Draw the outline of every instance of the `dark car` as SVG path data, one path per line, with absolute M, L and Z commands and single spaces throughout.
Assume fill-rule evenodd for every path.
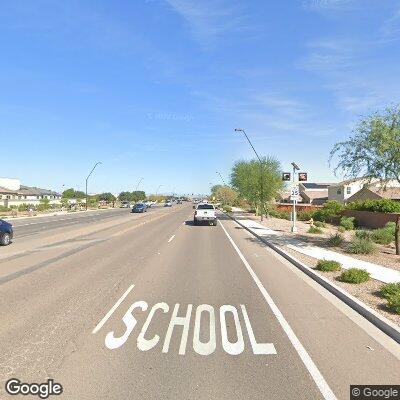
M 13 237 L 13 232 L 12 225 L 9 223 L 5 221 L 0 219 L 0 245 L 5 246 L 10 244 Z
M 142 203 L 139 203 L 135 205 L 132 209 L 132 213 L 140 213 L 147 212 L 147 207 L 146 205 Z

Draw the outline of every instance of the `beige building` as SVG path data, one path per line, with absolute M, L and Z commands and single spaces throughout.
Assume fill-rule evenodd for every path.
M 352 196 L 348 198 L 347 202 L 359 201 L 368 200 L 373 200 L 388 199 L 398 201 L 400 201 L 400 187 L 392 188 L 388 188 L 385 190 L 381 187 L 372 186 L 374 187 L 365 187 L 363 188 Z
M 383 187 L 378 179 L 374 179 L 370 180 L 367 178 L 356 178 L 343 181 L 339 183 L 333 184 L 328 188 L 328 196 L 329 200 L 335 200 L 342 203 L 346 203 L 350 201 L 349 199 L 362 189 L 365 187 L 373 186 L 377 188 Z M 400 183 L 396 180 L 390 180 L 387 184 L 387 188 L 400 188 Z
M 50 204 L 60 204 L 61 194 L 50 190 L 34 187 L 29 187 L 21 184 L 19 179 L 9 178 L 0 178 L 0 206 L 10 207 L 15 206 L 17 207 L 22 204 L 39 205 L 41 200 L 48 199 Z

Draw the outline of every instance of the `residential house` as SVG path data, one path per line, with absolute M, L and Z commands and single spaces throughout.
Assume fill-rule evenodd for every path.
M 352 196 L 347 199 L 347 202 L 360 201 L 369 200 L 373 200 L 388 199 L 396 201 L 400 201 L 400 187 L 393 187 L 385 189 L 379 186 L 373 186 L 369 187 L 364 187 L 359 191 Z
M 61 194 L 51 190 L 25 186 L 20 184 L 20 180 L 12 178 L 0 178 L 0 206 L 10 207 L 15 206 L 17 207 L 22 204 L 31 204 L 35 206 L 40 204 L 40 201 L 44 199 L 48 199 L 50 204 L 60 204 Z
M 373 186 L 376 187 L 383 187 L 378 179 L 359 178 L 355 178 L 336 183 L 329 186 L 328 191 L 328 196 L 329 200 L 335 200 L 342 203 L 347 203 L 351 197 L 365 187 Z M 390 180 L 387 184 L 387 188 L 396 188 L 400 187 L 400 183 L 396 180 Z
M 299 182 L 299 189 L 301 198 L 303 203 L 311 204 L 320 205 L 328 201 L 328 189 L 331 184 L 327 183 L 317 183 Z

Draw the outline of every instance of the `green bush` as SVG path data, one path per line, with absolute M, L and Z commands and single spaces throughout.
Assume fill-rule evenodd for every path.
M 336 201 L 328 201 L 318 210 L 314 212 L 313 218 L 320 221 L 325 222 L 329 222 L 331 221 L 335 218 L 339 217 L 341 213 L 345 210 L 345 206 L 342 204 Z
M 319 260 L 316 268 L 321 271 L 327 272 L 334 271 L 338 271 L 341 269 L 341 265 L 339 262 L 331 260 Z
M 319 228 L 326 227 L 326 224 L 324 222 L 320 221 L 315 221 L 314 224 L 316 227 L 321 227 Z
M 318 227 L 312 226 L 311 226 L 307 232 L 313 234 L 320 234 L 322 233 L 322 229 Z
M 387 305 L 390 310 L 398 314 L 400 314 L 400 293 L 395 293 L 391 295 L 387 298 L 388 302 Z
M 355 218 L 353 217 L 342 217 L 340 220 L 340 226 L 341 226 L 347 230 L 354 230 L 355 226 Z
M 10 208 L 0 205 L 0 212 L 5 212 L 10 211 Z
M 336 233 L 336 234 L 330 236 L 328 240 L 327 239 L 327 244 L 330 246 L 337 247 L 341 245 L 343 243 L 344 239 L 342 235 L 340 233 Z
M 385 284 L 381 287 L 380 291 L 381 295 L 387 298 L 392 295 L 398 293 L 400 294 L 400 282 L 396 282 L 398 283 L 391 283 Z
M 372 241 L 368 239 L 358 238 L 356 237 L 349 245 L 347 249 L 348 253 L 359 254 L 371 254 L 375 252 L 376 250 L 376 246 Z
M 358 230 L 355 232 L 355 236 L 358 238 L 363 239 L 367 239 L 371 240 L 372 232 L 373 231 L 367 230 Z
M 369 200 L 352 202 L 347 205 L 347 209 L 351 210 L 366 211 L 378 212 L 389 213 L 400 213 L 400 202 L 388 199 L 381 199 L 379 200 Z
M 298 220 L 304 221 L 308 221 L 312 218 L 314 218 L 314 211 L 306 211 L 302 210 L 297 213 L 297 216 Z
M 394 235 L 390 230 L 385 228 L 380 228 L 382 229 L 376 229 L 372 231 L 371 238 L 373 242 L 384 245 L 388 245 L 394 241 L 395 239 Z
M 224 211 L 228 213 L 231 213 L 232 211 L 232 207 L 227 205 L 224 205 L 223 208 Z
M 388 230 L 393 236 L 395 236 L 396 224 L 395 222 L 389 222 L 385 225 L 384 229 Z
M 338 229 L 338 230 L 340 233 L 344 233 L 346 230 L 343 226 L 339 226 Z
M 370 278 L 370 274 L 365 270 L 356 268 L 352 268 L 345 271 L 340 275 L 339 280 L 343 282 L 356 284 L 368 281 Z

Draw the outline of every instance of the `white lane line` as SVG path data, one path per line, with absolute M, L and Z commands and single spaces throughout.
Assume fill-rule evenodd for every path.
M 169 244 L 173 239 L 174 239 L 175 235 L 172 235 L 168 241 Z
M 325 400 L 337 400 L 337 399 L 330 387 L 307 352 L 275 303 L 243 255 L 240 250 L 227 231 L 220 220 L 220 225 L 224 231 L 230 242 L 236 251 L 252 277 L 273 313 L 282 327 L 301 359 L 320 391 Z
M 114 312 L 134 287 L 134 284 L 132 284 L 125 292 L 121 297 L 108 312 L 103 318 L 97 325 L 92 332 L 92 334 L 94 334 L 98 332 L 103 326 Z

